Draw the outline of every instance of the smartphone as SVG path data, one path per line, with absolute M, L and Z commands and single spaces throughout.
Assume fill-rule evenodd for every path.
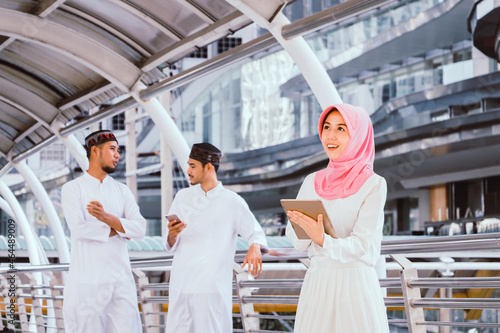
M 171 214 L 173 215 L 167 215 L 166 217 L 169 222 L 173 220 L 177 220 L 178 221 L 171 226 L 175 226 L 182 222 L 179 217 L 175 214 Z

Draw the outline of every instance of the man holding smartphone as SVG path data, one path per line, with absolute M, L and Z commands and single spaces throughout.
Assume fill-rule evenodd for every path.
M 171 333 L 232 333 L 232 284 L 234 255 L 236 250 L 237 236 L 239 233 L 250 245 L 242 266 L 248 265 L 248 272 L 256 276 L 262 271 L 261 248 L 267 246 L 265 234 L 244 200 L 237 194 L 223 187 L 216 174 L 220 161 L 221 151 L 207 142 L 193 145 L 188 163 L 188 174 L 192 187 L 183 189 L 177 193 L 169 212 L 168 231 L 165 235 L 164 240 L 167 251 L 174 251 L 174 257 L 170 280 L 169 309 L 166 332 Z

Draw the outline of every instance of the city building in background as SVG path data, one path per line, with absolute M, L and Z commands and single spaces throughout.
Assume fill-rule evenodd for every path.
M 385 230 L 386 235 L 457 232 L 456 223 L 471 218 L 500 215 L 500 208 L 496 199 L 500 194 L 500 171 L 496 157 L 500 147 L 497 143 L 500 97 L 497 90 L 500 79 L 498 62 L 476 48 L 466 20 L 475 3 L 470 0 L 416 0 L 390 2 L 383 6 L 306 35 L 306 40 L 323 64 L 345 102 L 363 106 L 372 116 L 376 139 L 375 171 L 385 177 L 389 185 Z M 219 176 L 225 184 L 243 196 L 262 223 L 278 234 L 285 218 L 278 200 L 284 197 L 294 198 L 305 175 L 326 165 L 327 161 L 318 143 L 316 123 L 322 109 L 292 59 L 277 45 L 171 91 L 171 113 L 188 144 L 205 141 L 220 147 L 225 154 Z M 160 197 L 161 193 L 159 170 L 153 167 L 159 163 L 160 129 L 145 115 L 136 125 L 139 167 L 152 167 L 153 172 L 139 176 L 139 202 L 145 217 L 149 219 L 148 235 L 161 235 Z M 59 202 L 60 179 L 70 179 L 80 171 L 62 144 L 54 144 L 28 159 L 28 164 L 46 178 L 55 201 Z M 169 76 L 186 70 L 266 33 L 256 25 L 251 25 L 190 54 L 165 70 Z M 336 5 L 339 1 L 301 0 L 287 6 L 283 12 L 293 21 Z M 24 200 L 27 213 L 36 221 L 40 235 L 50 235 L 43 212 L 21 182 L 13 187 Z M 121 145 L 125 143 L 125 116 L 123 112 L 98 125 L 117 132 Z M 187 185 L 178 162 L 174 161 L 174 192 Z M 122 164 L 115 176 L 123 179 L 126 170 Z M 146 115 L 139 106 L 135 113 Z M 474 222 L 466 228 L 478 229 Z M 84 131 L 77 136 L 83 143 Z

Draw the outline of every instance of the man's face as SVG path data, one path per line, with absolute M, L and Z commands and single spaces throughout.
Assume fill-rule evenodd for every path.
M 207 166 L 209 165 L 202 166 L 202 163 L 198 161 L 191 158 L 189 158 L 188 163 L 188 169 L 187 174 L 188 174 L 191 185 L 196 185 L 202 183 L 204 179 L 207 172 Z
M 116 166 L 118 163 L 120 155 L 119 152 L 119 147 L 117 141 L 109 141 L 104 143 L 97 147 L 97 156 L 102 170 L 108 174 L 115 172 Z

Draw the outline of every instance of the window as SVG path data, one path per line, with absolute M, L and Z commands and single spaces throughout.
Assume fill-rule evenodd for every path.
M 302 0 L 297 0 L 292 3 L 286 7 L 286 13 L 290 20 L 292 22 L 296 21 L 304 17 L 304 1 Z
M 318 0 L 313 0 L 311 4 L 310 3 L 311 9 L 311 13 L 310 11 L 309 15 L 319 12 L 323 9 L 322 6 L 322 1 Z
M 237 38 L 227 37 L 222 39 L 217 42 L 217 53 L 220 54 L 225 52 L 242 44 L 242 38 Z
M 397 224 L 396 222 L 397 229 L 395 234 L 411 234 L 413 227 L 419 220 L 418 202 L 418 198 L 402 198 L 396 200 L 397 214 Z
M 117 115 L 112 117 L 112 130 L 125 130 L 125 113 L 121 113 Z
M 55 143 L 42 150 L 40 154 L 41 166 L 43 168 L 51 167 L 65 164 L 66 160 L 66 149 L 63 143 Z
M 453 183 L 449 185 L 450 187 L 449 191 L 451 206 L 450 215 L 452 219 L 470 218 L 476 216 L 481 216 L 484 209 L 483 206 L 483 182 L 482 178 L 477 180 L 471 180 Z
M 195 130 L 195 118 L 196 118 L 194 113 L 192 113 L 188 118 L 184 120 L 183 118 L 182 123 L 182 131 L 185 132 L 194 132 Z
M 450 115 L 448 110 L 444 110 L 440 111 L 436 111 L 438 112 L 431 113 L 431 121 L 434 122 L 442 121 L 450 119 Z
M 382 101 L 383 103 L 389 100 L 390 98 L 395 97 L 396 87 L 396 82 L 394 81 L 390 82 L 390 83 L 383 85 L 382 92 Z
M 479 113 L 481 112 L 481 108 L 480 103 L 475 103 L 477 104 L 461 105 L 452 105 L 450 106 L 452 117 L 456 117 L 465 115 L 469 115 Z
M 2 210 L 0 210 L 0 235 L 8 236 L 8 232 L 9 230 L 8 225 L 8 221 L 11 217 Z
M 189 58 L 201 58 L 205 59 L 208 58 L 208 50 L 206 46 L 199 48 L 198 46 L 196 51 L 192 53 L 187 56 Z
M 485 179 L 485 200 L 484 204 L 485 208 L 484 215 L 500 215 L 500 175 L 495 177 L 490 177 Z
M 147 222 L 147 236 L 161 236 L 162 234 L 162 232 L 161 227 L 162 227 L 160 219 L 148 219 Z
M 212 115 L 210 106 L 211 104 L 211 98 L 208 104 L 203 105 L 203 142 L 211 142 L 212 140 L 212 135 L 211 131 L 212 127 Z

